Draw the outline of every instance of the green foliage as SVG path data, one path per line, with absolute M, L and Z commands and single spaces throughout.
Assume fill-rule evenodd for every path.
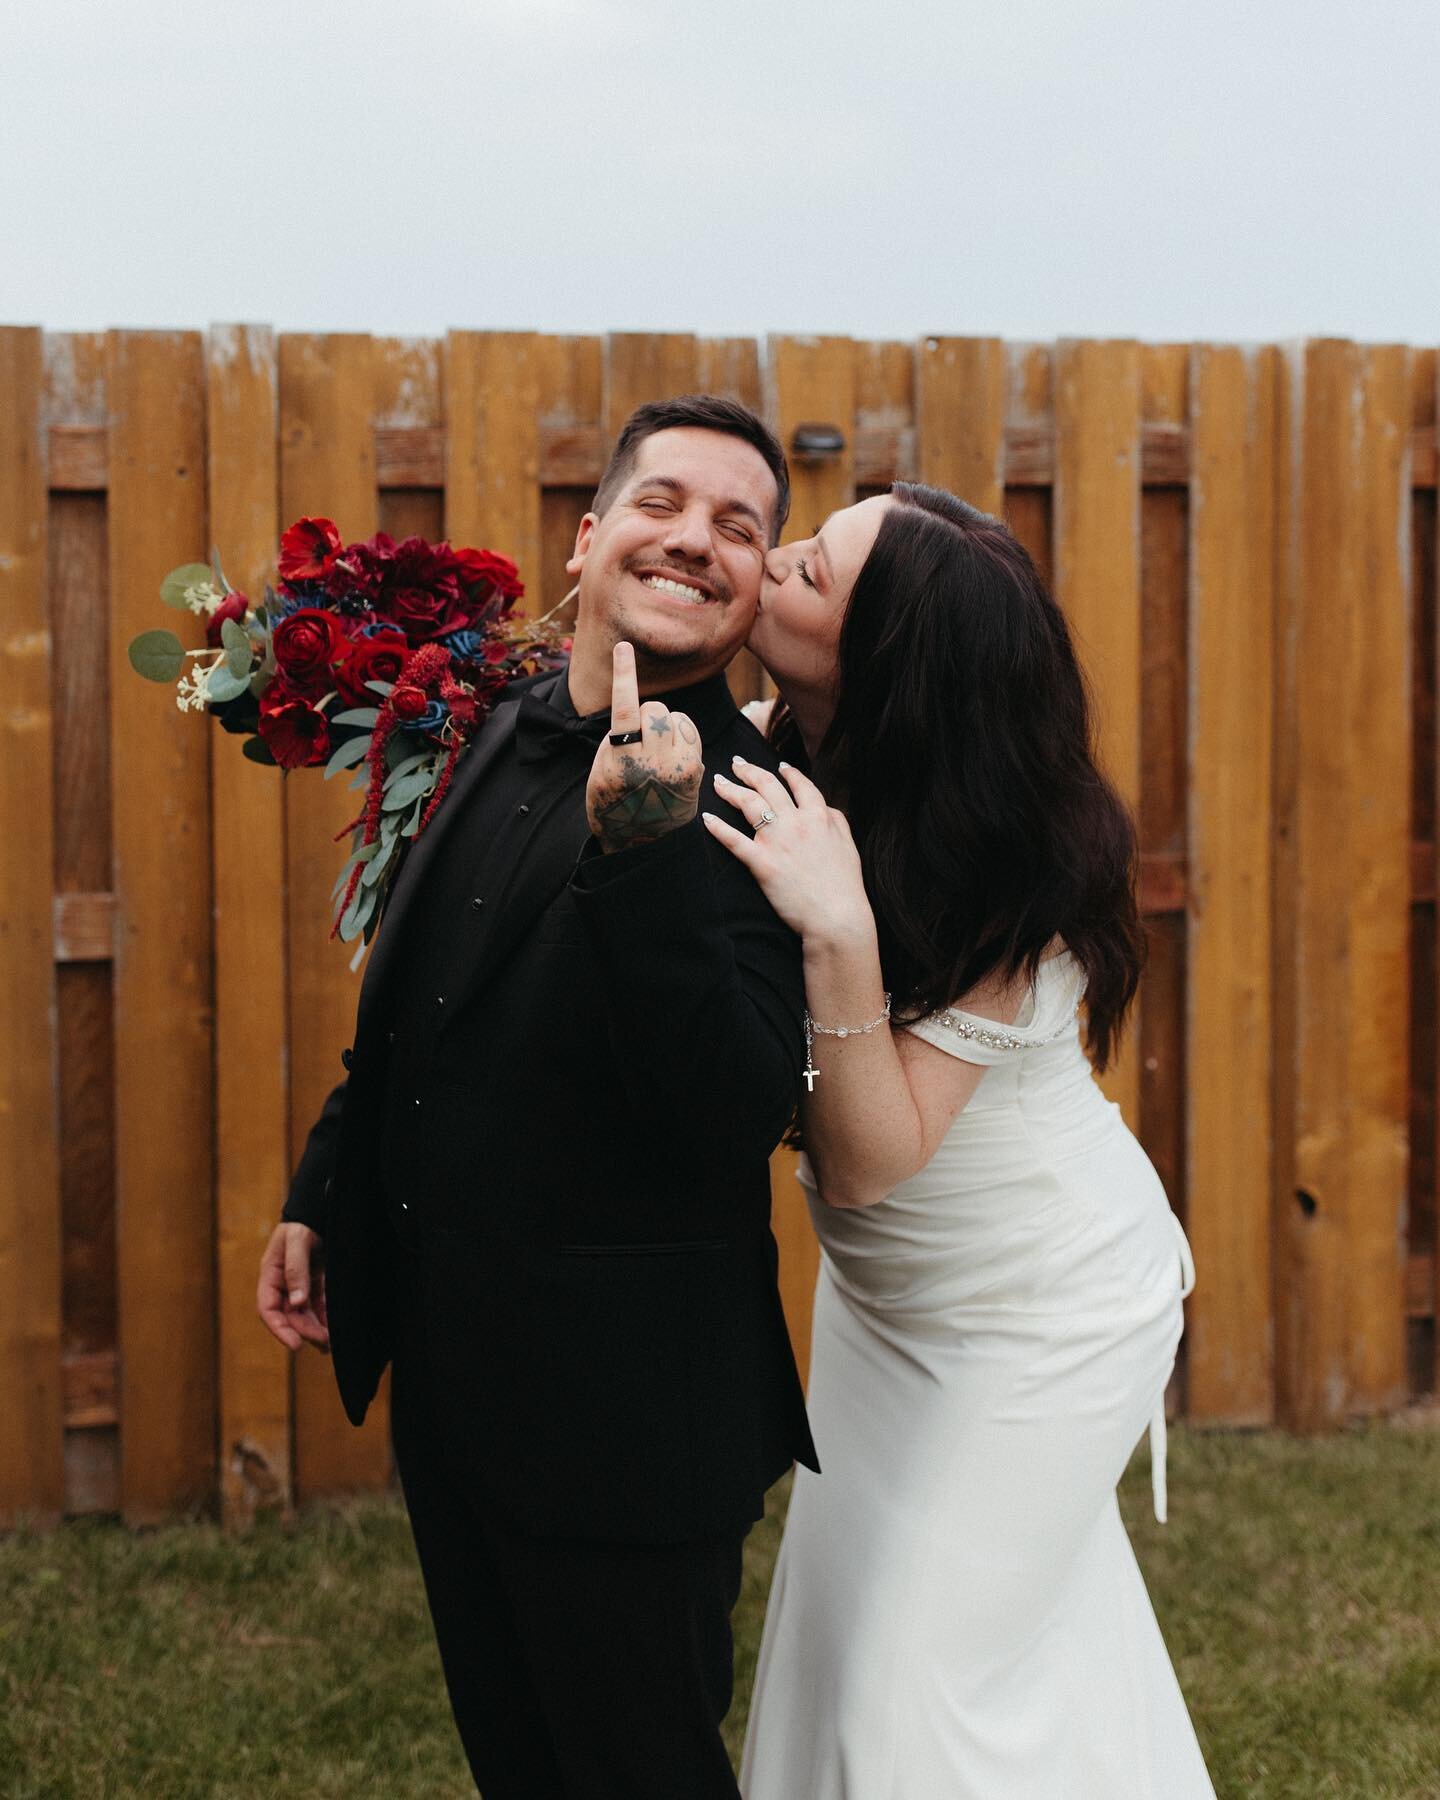
M 371 738 L 369 734 L 347 738 L 334 750 L 325 767 L 324 776 L 327 780 L 334 774 L 363 761 L 371 748 Z
M 188 613 L 190 609 L 184 597 L 187 589 L 204 585 L 217 586 L 210 565 L 206 563 L 190 563 L 174 568 L 164 579 L 159 590 L 161 600 L 170 608 Z
M 234 619 L 226 618 L 221 622 L 221 637 L 225 652 L 225 665 L 231 674 L 242 681 L 242 686 L 248 682 L 254 655 L 254 642 L 246 629 Z
M 129 644 L 128 655 L 132 668 L 146 679 L 163 683 L 172 683 L 177 681 L 184 668 L 186 659 L 185 647 L 174 633 L 164 629 L 154 629 L 137 635 Z

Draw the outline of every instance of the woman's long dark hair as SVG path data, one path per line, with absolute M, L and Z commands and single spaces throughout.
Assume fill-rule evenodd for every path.
M 850 820 L 877 920 L 883 971 L 898 1017 L 911 1018 L 948 1007 L 992 973 L 1034 978 L 1043 954 L 1057 934 L 1086 972 L 1087 1041 L 1100 1070 L 1111 1061 L 1144 964 L 1145 942 L 1136 899 L 1137 845 L 1132 817 L 1096 764 L 1089 698 L 1065 620 L 1022 545 L 1003 524 L 944 491 L 897 481 L 872 549 L 855 583 L 839 639 L 836 711 L 816 757 L 816 776 Z M 798 734 L 783 707 L 777 705 L 770 735 L 798 762 Z

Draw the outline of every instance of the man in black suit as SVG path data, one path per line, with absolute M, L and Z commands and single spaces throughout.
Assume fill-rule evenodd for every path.
M 456 1720 L 484 1800 L 700 1800 L 737 1794 L 718 1729 L 732 1697 L 730 1612 L 739 1590 L 742 1543 L 769 1486 L 795 1458 L 816 1466 L 776 1285 L 767 1159 L 793 1111 L 803 1050 L 801 951 L 741 865 L 703 831 L 699 806 L 743 824 L 714 792 L 710 774 L 740 756 L 773 768 L 768 747 L 732 703 L 723 671 L 750 630 L 765 562 L 789 508 L 781 447 L 747 409 L 702 395 L 640 408 L 627 424 L 575 544 L 580 607 L 569 669 L 509 688 L 462 760 L 451 792 L 400 870 L 363 982 L 347 1075 L 314 1124 L 261 1270 L 260 1315 L 282 1343 L 329 1345 L 346 1413 L 359 1424 L 390 1360 L 395 1449 Z

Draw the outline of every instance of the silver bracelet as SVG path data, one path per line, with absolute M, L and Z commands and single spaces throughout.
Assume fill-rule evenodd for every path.
M 807 1087 L 807 1092 L 813 1092 L 814 1081 L 820 1072 L 813 1066 L 813 1036 L 817 1034 L 833 1036 L 842 1039 L 855 1035 L 865 1035 L 873 1032 L 890 1019 L 892 995 L 888 991 L 884 997 L 883 1011 L 875 1018 L 860 1026 L 827 1027 L 814 1022 L 807 1008 L 804 1014 L 804 1028 L 806 1055 L 806 1068 L 802 1071 Z

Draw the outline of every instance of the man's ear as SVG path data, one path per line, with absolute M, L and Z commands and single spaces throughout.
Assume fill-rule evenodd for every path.
M 566 572 L 575 577 L 579 577 L 589 551 L 599 519 L 597 514 L 592 511 L 584 515 L 578 528 L 574 551 L 565 566 Z

